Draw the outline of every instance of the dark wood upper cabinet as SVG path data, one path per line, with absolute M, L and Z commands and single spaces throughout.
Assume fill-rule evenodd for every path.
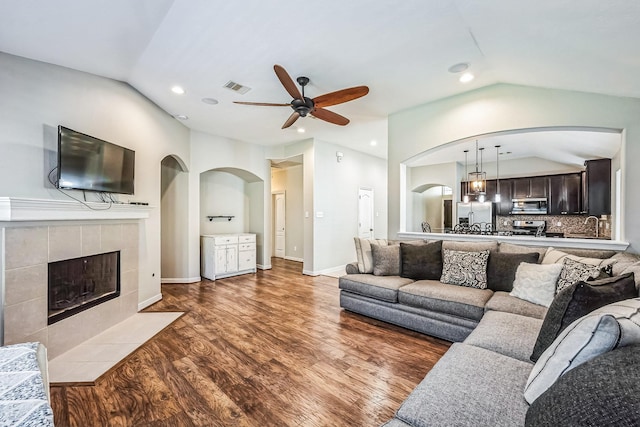
M 585 167 L 584 206 L 583 210 L 590 215 L 598 216 L 611 214 L 611 159 L 585 160 Z
M 549 214 L 554 215 L 580 214 L 582 209 L 581 199 L 582 197 L 582 184 L 581 173 L 573 173 L 571 174 L 555 175 L 549 176 L 549 191 L 548 200 Z
M 511 179 L 513 191 L 512 196 L 514 198 L 543 198 L 548 196 L 548 191 L 549 181 L 547 176 L 539 176 L 535 177 L 515 178 Z

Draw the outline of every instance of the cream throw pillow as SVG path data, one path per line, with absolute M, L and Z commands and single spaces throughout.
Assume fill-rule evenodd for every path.
M 553 264 L 545 265 L 539 264 L 521 263 L 517 268 L 513 285 L 513 289 L 509 295 L 543 306 L 549 307 L 555 295 L 557 281 L 563 266 L 562 264 Z

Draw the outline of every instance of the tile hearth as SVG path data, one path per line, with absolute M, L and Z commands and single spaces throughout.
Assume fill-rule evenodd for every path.
M 146 312 L 136 314 L 55 358 L 49 360 L 49 377 L 51 385 L 75 384 L 93 385 L 98 378 L 118 364 L 122 360 L 151 338 L 182 316 L 184 312 Z

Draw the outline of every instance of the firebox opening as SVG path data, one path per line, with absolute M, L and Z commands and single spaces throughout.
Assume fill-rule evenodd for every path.
M 50 325 L 80 312 L 117 297 L 120 295 L 120 250 L 107 253 L 49 263 L 48 268 L 48 324 Z

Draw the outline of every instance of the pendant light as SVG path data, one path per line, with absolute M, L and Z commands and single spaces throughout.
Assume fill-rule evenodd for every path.
M 468 180 L 466 181 L 465 182 L 463 200 L 464 204 L 469 202 L 469 184 Z M 465 156 L 465 178 L 468 177 L 468 163 L 467 159 L 469 150 L 464 150 Z
M 499 151 L 500 145 L 495 145 L 496 151 L 496 193 L 494 197 L 494 201 L 497 203 L 501 202 L 500 186 L 499 175 Z
M 469 180 L 471 183 L 471 187 L 472 193 L 478 196 L 484 196 L 486 193 L 486 173 L 483 171 L 481 165 L 479 168 L 478 159 L 478 154 L 480 151 L 480 158 L 482 163 L 482 153 L 484 148 L 478 149 L 478 142 L 476 139 L 476 158 L 475 171 L 468 174 Z

